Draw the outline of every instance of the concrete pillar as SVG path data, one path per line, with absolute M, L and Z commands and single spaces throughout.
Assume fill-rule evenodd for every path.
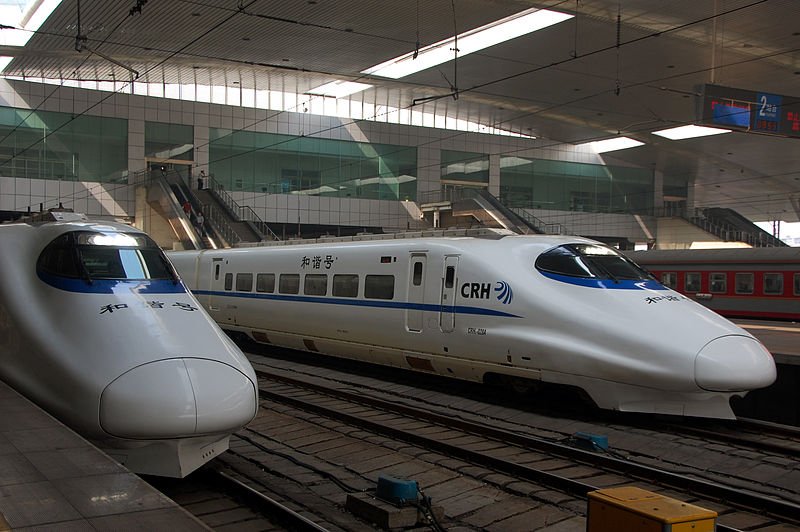
M 437 194 L 441 189 L 441 153 L 439 147 L 421 146 L 417 150 L 417 203 L 422 203 L 440 200 Z
M 489 154 L 489 181 L 488 192 L 499 198 L 500 192 L 500 154 Z

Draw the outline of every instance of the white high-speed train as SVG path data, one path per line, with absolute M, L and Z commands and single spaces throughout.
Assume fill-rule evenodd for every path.
M 187 284 L 223 329 L 244 333 L 255 341 L 475 381 L 506 380 L 512 384 L 540 381 L 577 387 L 585 391 L 600 408 L 732 419 L 729 398 L 772 384 L 777 372 L 772 356 L 753 336 L 713 312 L 668 289 L 613 249 L 586 238 L 563 236 L 506 236 L 499 238 L 448 238 L 404 239 L 277 246 L 171 253 L 170 257 Z
M 79 221 L 72 222 L 0 224 L 0 378 L 135 472 L 181 478 L 228 448 L 229 435 L 246 424 L 257 414 L 256 376 L 247 359 L 205 312 L 177 276 L 162 251 L 146 234 L 123 224 Z

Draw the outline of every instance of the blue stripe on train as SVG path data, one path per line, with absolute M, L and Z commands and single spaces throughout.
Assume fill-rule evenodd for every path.
M 344 298 L 319 297 L 292 295 L 263 294 L 253 293 L 225 292 L 202 290 L 196 290 L 192 292 L 197 296 L 207 296 L 230 297 L 249 299 L 255 299 L 336 305 L 355 306 L 371 308 L 388 308 L 406 310 L 414 310 L 438 312 L 452 312 L 460 314 L 468 314 L 490 316 L 519 318 L 520 316 L 500 311 L 476 307 L 456 305 L 452 307 L 444 306 L 437 304 L 427 304 L 379 300 L 364 300 Z
M 669 290 L 656 280 L 629 280 L 622 279 L 617 281 L 608 279 L 585 278 L 561 275 L 542 271 L 541 274 L 550 279 L 565 283 L 588 288 L 598 288 L 616 290 Z
M 182 282 L 175 283 L 171 280 L 130 280 L 108 279 L 93 279 L 90 285 L 85 279 L 59 277 L 39 271 L 38 275 L 41 280 L 52 287 L 70 292 L 100 294 L 118 294 L 121 290 L 141 294 L 162 294 L 185 293 L 186 289 Z

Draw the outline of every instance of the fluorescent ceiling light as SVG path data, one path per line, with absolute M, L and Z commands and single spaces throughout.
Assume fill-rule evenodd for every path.
M 645 143 L 626 137 L 620 137 L 616 138 L 608 139 L 600 141 L 594 141 L 578 145 L 581 146 L 587 146 L 593 149 L 597 153 L 601 153 L 637 147 L 642 145 Z
M 572 18 L 573 15 L 549 10 L 532 8 L 458 35 L 458 55 L 463 56 L 520 36 L 536 31 Z M 362 73 L 397 79 L 454 59 L 454 44 L 455 38 L 451 37 L 420 49 L 418 53 L 410 52 L 406 54 L 366 69 Z
M 20 12 L 20 5 L 0 5 L 0 14 L 4 24 L 17 26 L 13 29 L 0 29 L 0 45 L 23 47 L 63 0 L 28 0 Z
M 7 67 L 14 58 L 15 57 L 7 56 L 0 56 L 0 74 Z
M 653 132 L 654 135 L 658 135 L 673 140 L 679 140 L 720 134 L 733 132 L 728 129 L 707 127 L 694 125 L 687 125 Z
M 355 82 L 339 80 L 337 80 L 317 87 L 308 91 L 308 94 L 312 94 L 339 98 L 365 90 L 372 87 L 373 85 Z

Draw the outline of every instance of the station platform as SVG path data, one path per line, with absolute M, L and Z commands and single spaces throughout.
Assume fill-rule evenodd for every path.
M 768 388 L 752 391 L 742 399 L 733 399 L 732 404 L 736 416 L 749 417 L 777 423 L 800 426 L 800 324 L 789 322 L 778 322 L 754 320 L 734 319 L 735 323 L 749 332 L 761 341 L 774 357 L 777 369 L 777 381 Z
M 749 332 L 763 343 L 772 354 L 777 364 L 800 365 L 800 324 L 792 322 L 781 322 L 735 319 L 735 323 Z
M 0 532 L 11 530 L 155 530 L 186 531 L 209 530 L 206 526 L 166 497 L 4 383 L 0 380 Z

